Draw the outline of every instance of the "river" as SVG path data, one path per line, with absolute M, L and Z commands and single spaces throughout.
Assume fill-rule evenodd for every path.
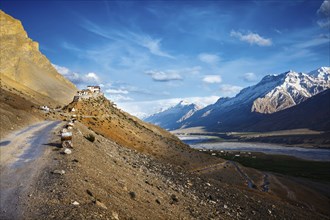
M 273 154 L 293 156 L 298 158 L 307 160 L 324 161 L 330 161 L 330 150 L 328 149 L 309 148 L 295 147 L 290 147 L 284 146 L 277 144 L 255 143 L 241 142 L 221 142 L 223 141 L 215 142 L 207 142 L 215 138 L 211 136 L 179 136 L 180 139 L 191 147 L 195 149 L 200 149 L 222 151 L 234 151 L 255 152 L 259 152 L 267 154 Z

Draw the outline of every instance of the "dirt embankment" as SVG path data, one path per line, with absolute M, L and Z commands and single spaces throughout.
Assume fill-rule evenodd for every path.
M 320 214 L 307 211 L 305 207 L 297 207 L 282 201 L 271 195 L 227 184 L 211 178 L 207 178 L 192 174 L 174 165 L 164 164 L 150 156 L 128 148 L 123 147 L 110 140 L 98 135 L 80 123 L 76 123 L 73 133 L 74 134 L 72 154 L 60 154 L 64 150 L 59 148 L 59 137 L 54 139 L 52 144 L 53 150 L 50 155 L 51 161 L 47 168 L 40 176 L 40 180 L 31 194 L 32 196 L 27 198 L 27 206 L 24 213 L 27 219 L 156 219 L 243 219 L 247 218 L 256 219 L 308 219 L 313 217 L 326 218 Z M 65 170 L 65 175 L 53 174 L 54 170 Z M 85 138 L 91 134 L 96 137 L 94 143 Z
M 0 137 L 1 139 L 11 132 L 13 131 L 34 123 L 43 120 L 43 116 L 37 111 L 35 107 L 35 103 L 31 101 L 26 97 L 18 91 L 13 88 L 8 87 L 4 85 L 1 85 L 0 92 Z

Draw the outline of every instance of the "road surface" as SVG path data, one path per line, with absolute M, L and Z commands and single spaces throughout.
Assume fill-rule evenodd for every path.
M 41 170 L 46 162 L 46 158 L 47 152 L 50 152 L 49 142 L 48 141 L 53 134 L 53 130 L 60 125 L 61 121 L 45 121 L 27 127 L 19 131 L 13 133 L 1 140 L 0 145 L 0 219 L 21 219 L 21 207 L 24 202 L 25 197 L 28 195 L 29 188 L 32 187 Z

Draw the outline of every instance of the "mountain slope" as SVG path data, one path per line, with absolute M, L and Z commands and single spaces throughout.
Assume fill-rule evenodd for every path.
M 321 67 L 320 69 L 313 71 L 309 74 L 301 73 L 290 71 L 283 75 L 278 75 L 281 77 L 278 85 L 264 96 L 257 99 L 253 102 L 252 111 L 263 113 L 271 113 L 279 111 L 290 107 L 300 103 L 311 97 L 316 94 L 330 87 L 330 67 Z
M 208 158 L 205 154 L 200 154 L 196 157 L 196 152 L 190 149 L 188 145 L 183 144 L 177 137 L 159 127 L 142 121 L 137 118 L 130 115 L 115 107 L 113 103 L 108 100 L 103 96 L 96 98 L 86 99 L 76 102 L 72 102 L 67 106 L 65 107 L 65 111 L 70 112 L 70 109 L 74 108 L 78 119 L 81 122 L 92 129 L 99 134 L 101 134 L 123 146 L 133 149 L 145 154 L 151 155 L 163 162 L 174 164 L 190 169 L 194 166 L 195 162 L 194 158 L 198 157 L 201 164 L 207 164 L 218 160 L 214 158 Z
M 330 131 L 330 89 L 328 89 L 320 93 L 293 107 L 274 113 L 275 114 L 264 115 L 259 122 L 248 125 L 246 129 L 263 131 L 266 130 L 283 130 L 303 128 L 307 128 L 315 130 Z
M 37 100 L 40 97 L 47 97 L 61 104 L 66 104 L 70 102 L 77 89 L 73 84 L 57 72 L 46 57 L 39 51 L 38 43 L 31 40 L 28 36 L 19 20 L 17 20 L 0 10 L 0 52 L 1 56 L 0 63 L 0 67 L 1 83 L 14 88 L 20 86 L 20 91 L 30 95 L 30 97 L 35 96 Z
M 174 106 L 161 112 L 152 115 L 144 119 L 144 121 L 157 125 L 165 129 L 171 130 L 172 129 L 176 128 L 178 124 L 186 120 L 194 114 L 197 110 L 201 109 L 202 108 L 194 104 L 190 104 L 184 101 L 181 101 L 181 102 Z
M 273 113 L 294 106 L 323 91 L 330 88 L 330 67 L 323 67 L 308 74 L 298 73 L 291 71 L 278 75 L 270 75 L 263 78 L 259 83 L 254 86 L 248 87 L 242 90 L 239 94 L 232 98 L 221 98 L 214 104 L 206 107 L 198 111 L 191 117 L 183 122 L 177 127 L 190 127 L 203 126 L 210 131 L 240 131 L 247 128 L 247 125 L 252 124 L 262 119 L 264 114 Z
M 66 116 L 75 114 L 79 123 L 87 126 L 83 129 L 79 124 L 79 130 L 75 129 L 74 143 L 79 145 L 79 136 L 86 136 L 92 132 L 96 138 L 94 142 L 80 146 L 74 147 L 73 151 L 85 151 L 86 153 L 75 156 L 81 164 L 80 171 L 72 177 L 66 181 L 76 182 L 67 184 L 80 186 L 79 179 L 88 177 L 88 187 L 75 187 L 75 193 L 83 202 L 88 204 L 88 195 L 83 190 L 88 189 L 98 192 L 97 195 L 101 202 L 120 211 L 121 215 L 137 215 L 139 219 L 145 219 L 144 214 L 154 216 L 161 212 L 156 204 L 166 205 L 164 199 L 172 205 L 171 198 L 175 198 L 171 195 L 171 189 L 177 190 L 180 205 L 185 204 L 191 209 L 202 196 L 208 203 L 203 203 L 197 202 L 199 209 L 204 209 L 206 220 L 214 215 L 225 219 L 227 216 L 217 212 L 211 214 L 205 207 L 215 207 L 223 209 L 224 205 L 220 201 L 230 201 L 228 207 L 234 207 L 239 206 L 248 211 L 246 215 L 250 216 L 252 206 L 260 212 L 262 217 L 269 214 L 268 209 L 258 208 L 276 204 L 277 210 L 281 210 L 280 216 L 288 216 L 292 212 L 299 215 L 298 210 L 287 204 L 283 205 L 280 201 L 281 196 L 276 193 L 269 194 L 260 192 L 264 177 L 264 173 L 236 165 L 248 173 L 256 184 L 256 191 L 247 190 L 246 180 L 239 175 L 235 166 L 228 163 L 222 159 L 190 148 L 168 132 L 156 126 L 144 122 L 118 109 L 106 97 L 101 96 L 96 98 L 92 98 L 70 103 L 64 110 Z M 162 196 L 159 202 L 151 200 L 150 194 L 157 196 Z M 131 207 L 131 204 L 135 204 L 142 208 L 132 207 L 129 212 L 121 207 Z M 135 192 L 136 198 L 132 200 L 128 199 L 130 192 Z M 110 188 L 111 197 L 104 196 Z M 55 216 L 59 206 L 54 204 L 56 208 L 53 212 Z M 178 212 L 185 213 L 185 209 L 179 208 Z M 72 164 L 72 158 L 67 160 L 67 164 Z M 155 162 L 149 165 L 149 158 Z M 90 213 L 83 211 L 84 215 L 90 215 Z M 113 152 L 114 143 L 117 153 Z M 276 190 L 275 182 L 273 186 L 272 190 Z M 195 198 L 189 204 L 189 198 Z M 147 207 L 146 212 L 139 212 Z M 159 180 L 163 181 L 165 185 L 160 184 Z M 180 186 L 176 187 L 178 179 Z M 172 214 L 166 214 L 165 219 Z M 255 202 L 263 199 L 262 203 Z M 183 179 L 181 175 L 188 175 Z M 72 107 L 76 110 L 71 113 Z M 288 206 L 291 211 L 287 213 Z M 301 189 L 299 185 L 294 187 Z M 146 202 L 143 198 L 149 198 Z M 104 215 L 110 214 L 104 211 Z M 85 131 L 88 126 L 89 131 Z M 134 168 L 132 172 L 130 166 Z M 149 213 L 150 208 L 153 212 Z M 249 196 L 240 196 L 244 194 Z

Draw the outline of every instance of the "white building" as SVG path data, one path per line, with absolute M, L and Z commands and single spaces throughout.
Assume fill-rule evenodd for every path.
M 87 89 L 82 89 L 84 90 L 77 91 L 77 93 L 74 97 L 74 101 L 78 101 L 82 99 L 86 99 L 94 97 L 102 96 L 101 90 L 100 86 L 87 86 Z
M 87 86 L 87 89 L 91 91 L 93 93 L 100 93 L 100 86 Z

